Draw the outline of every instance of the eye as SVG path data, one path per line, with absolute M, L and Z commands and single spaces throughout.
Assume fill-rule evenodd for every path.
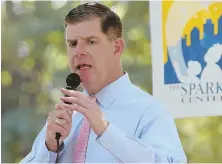
M 95 41 L 94 40 L 90 40 L 87 42 L 91 45 L 95 44 Z
M 69 47 L 76 47 L 77 43 L 77 41 L 74 41 L 69 43 Z

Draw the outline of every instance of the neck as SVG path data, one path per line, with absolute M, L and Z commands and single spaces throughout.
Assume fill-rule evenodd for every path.
M 95 94 L 108 85 L 113 82 L 120 78 L 124 73 L 123 69 L 121 66 L 120 68 L 115 70 L 118 70 L 114 73 L 109 75 L 110 78 L 97 88 L 93 88 L 93 90 L 87 90 L 88 94 L 93 95 Z
M 123 74 L 124 76 L 124 72 L 122 68 L 122 67 L 119 69 L 118 70 L 115 74 L 111 75 L 113 76 L 109 79 L 110 80 L 105 83 L 105 84 L 101 89 L 108 85 L 109 84 L 115 81 L 121 77 Z

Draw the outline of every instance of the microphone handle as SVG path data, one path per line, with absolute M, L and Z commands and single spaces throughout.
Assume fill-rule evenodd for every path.
M 59 140 L 61 136 L 62 135 L 58 132 L 56 132 L 56 137 L 54 138 Z M 67 86 L 66 89 L 69 90 L 76 90 L 76 88 L 69 86 Z M 72 103 L 66 102 L 63 103 L 70 104 Z M 66 94 L 65 97 L 68 97 Z

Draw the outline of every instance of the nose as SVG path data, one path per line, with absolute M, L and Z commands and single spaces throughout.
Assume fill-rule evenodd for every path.
M 74 52 L 74 56 L 79 57 L 83 55 L 86 55 L 86 53 L 84 49 L 84 42 L 80 40 L 80 42 L 79 40 L 75 48 Z

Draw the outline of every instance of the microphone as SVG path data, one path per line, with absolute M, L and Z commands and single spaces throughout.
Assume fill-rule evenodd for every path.
M 79 85 L 81 81 L 81 80 L 79 75 L 75 73 L 72 73 L 68 75 L 66 79 L 66 85 L 67 83 L 66 89 L 69 90 L 76 90 L 76 89 Z M 56 138 L 58 142 L 61 136 L 61 134 L 57 132 L 56 131 L 56 135 L 55 140 Z M 65 102 L 66 104 L 70 104 L 71 103 Z M 67 96 L 66 94 L 65 96 Z
M 74 73 L 72 73 L 68 75 L 66 79 L 67 86 L 66 87 L 67 90 L 76 90 L 76 89 L 79 85 L 81 81 L 81 80 L 78 74 Z M 57 140 L 57 155 L 55 163 L 58 163 L 59 157 L 59 148 L 60 150 L 59 144 L 59 140 L 61 136 L 61 134 L 57 132 L 56 133 L 55 139 Z M 71 103 L 65 102 L 66 104 L 70 104 Z M 66 94 L 65 96 L 67 96 Z

